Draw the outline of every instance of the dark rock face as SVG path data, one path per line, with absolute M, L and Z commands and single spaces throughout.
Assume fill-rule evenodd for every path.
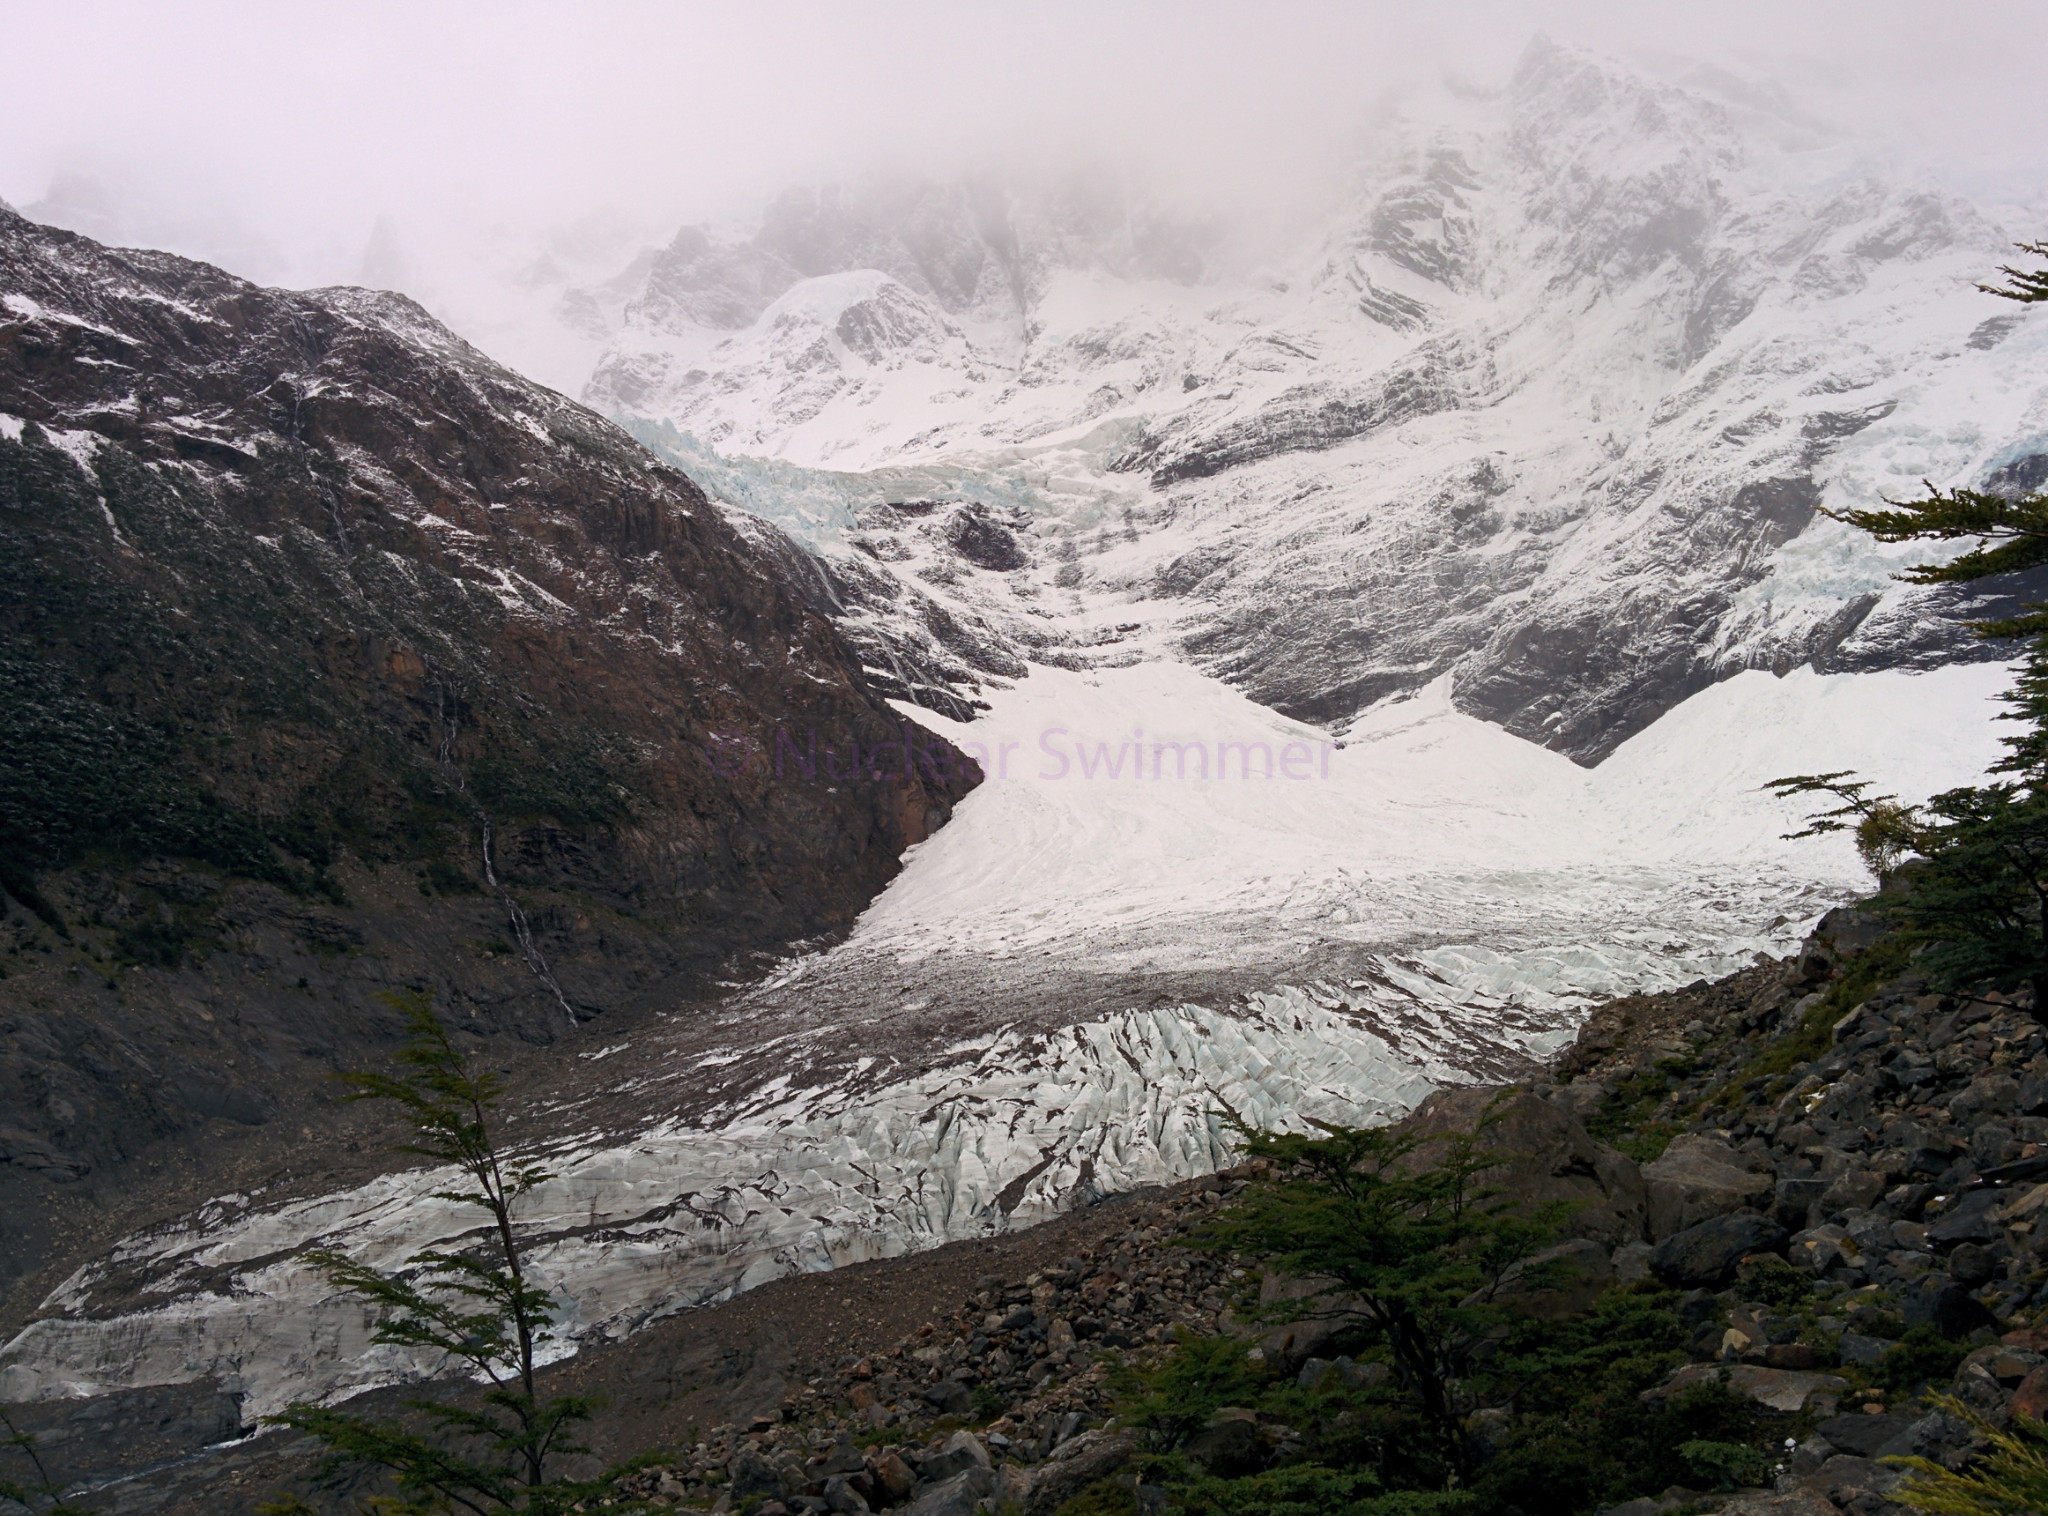
M 745 966 L 748 955 L 843 929 L 977 778 L 883 705 L 791 560 L 745 541 L 687 480 L 591 413 L 492 364 L 402 298 L 356 290 L 279 293 L 164 254 L 117 251 L 0 212 L 0 883 L 10 898 L 0 999 L 0 1281 L 37 1267 L 81 1213 L 116 1203 L 129 1164 L 163 1139 L 297 1126 L 327 1069 L 358 1064 L 394 1030 L 382 991 L 429 987 L 459 1024 L 538 1042 Z M 815 769 L 812 748 L 864 754 L 859 781 L 834 785 Z M 196 1139 L 185 1156 L 201 1177 L 219 1163 Z
M 1992 1312 L 1958 1283 L 1940 1283 L 1907 1298 L 1903 1317 L 1908 1325 L 1933 1325 L 1946 1339 L 1959 1340 L 1982 1328 L 1996 1329 L 1997 1321 Z
M 1661 1241 L 1651 1255 L 1651 1268 L 1661 1277 L 1676 1285 L 1695 1287 L 1714 1286 L 1728 1281 L 1745 1257 L 1782 1250 L 1789 1238 L 1783 1227 L 1769 1218 L 1753 1212 L 1737 1212 L 1700 1223 Z
M 49 1481 L 67 1487 L 137 1475 L 146 1469 L 246 1435 L 239 1394 L 223 1392 L 217 1385 L 205 1382 L 125 1391 L 83 1400 L 68 1400 L 9 1406 L 7 1414 L 15 1433 L 33 1437 Z
M 1996 1234 L 1991 1215 L 2006 1197 L 1995 1191 L 1985 1190 L 1964 1196 L 1947 1209 L 1928 1231 L 1929 1240 L 1937 1244 L 1975 1243 L 1988 1241 Z
M 1284 393 L 1248 416 L 1215 426 L 1200 407 L 1184 414 L 1157 433 L 1148 433 L 1114 465 L 1122 469 L 1147 472 L 1156 488 L 1207 476 L 1283 453 L 1326 449 L 1381 428 L 1455 407 L 1462 397 L 1453 370 L 1463 355 L 1441 344 L 1429 344 L 1398 368 L 1346 390 L 1315 383 Z
M 959 511 L 948 529 L 949 541 L 962 557 L 981 568 L 993 571 L 1012 571 L 1025 567 L 1029 559 L 1014 533 L 984 510 L 969 507 Z
M 1814 1430 L 1838 1450 L 1861 1458 L 1874 1458 L 1893 1441 L 1908 1432 L 1914 1424 L 1914 1418 L 1901 1415 L 1858 1415 L 1833 1416 L 1819 1423 Z

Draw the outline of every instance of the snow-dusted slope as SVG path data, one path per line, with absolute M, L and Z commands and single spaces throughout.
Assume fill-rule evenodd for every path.
M 1452 709 L 1443 687 L 1373 714 L 1342 748 L 1185 666 L 1154 662 L 1095 674 L 1041 670 L 953 736 L 984 747 L 991 775 L 836 948 L 793 961 L 717 1013 L 665 1020 L 590 1064 L 587 1087 L 524 1119 L 564 1134 L 544 1143 L 557 1172 L 526 1220 L 540 1270 L 577 1335 L 612 1334 L 792 1270 L 823 1268 L 1031 1222 L 1103 1191 L 1204 1172 L 1226 1161 L 1225 1112 L 1263 1123 L 1381 1120 L 1439 1086 L 1512 1071 L 1560 1045 L 1588 997 L 1726 972 L 1791 941 L 1802 923 L 1857 882 L 1842 846 L 1780 840 L 1794 814 L 1756 789 L 1786 767 L 1866 765 L 1922 790 L 1971 778 L 1996 750 L 1988 705 L 2005 672 L 1982 664 L 1924 674 L 1741 676 L 1695 699 L 1591 772 Z M 240 1382 L 255 1412 L 424 1370 L 369 1346 L 367 1319 L 291 1257 L 324 1242 L 385 1266 L 472 1224 L 430 1196 L 444 1181 L 421 1172 L 282 1207 L 240 1195 L 122 1245 L 66 1282 L 0 1357 L 0 1396 L 34 1398 L 212 1376 Z
M 528 1222 L 546 1278 L 578 1333 L 613 1333 L 771 1277 L 1024 1223 L 1101 1192 L 1221 1162 L 1225 1112 L 1267 1122 L 1388 1117 L 1436 1085 L 1511 1074 L 1561 1044 L 1589 999 L 1731 971 L 1867 883 L 1842 839 L 1787 843 L 1798 813 L 1757 788 L 1781 773 L 1859 767 L 1910 797 L 1974 778 L 1996 751 L 1990 701 L 2006 675 L 1956 623 L 1968 606 L 1888 579 L 1899 560 L 1815 514 L 1931 479 L 2025 488 L 2048 476 L 2048 329 L 1973 292 L 2012 235 L 1939 187 L 1896 181 L 1735 108 L 1539 43 L 1505 94 L 1455 129 L 1387 143 L 1313 244 L 1253 274 L 1214 238 L 1107 194 L 894 184 L 860 195 L 787 197 L 743 243 L 687 232 L 651 267 L 587 393 L 688 469 L 754 541 L 806 576 L 899 708 L 981 756 L 989 776 L 837 946 L 790 960 L 713 1011 L 653 1023 L 519 1116 L 559 1171 Z M 463 1230 L 421 1173 L 306 1202 L 234 1196 L 82 1268 L 0 1357 L 0 1396 L 38 1397 L 212 1375 L 239 1379 L 257 1410 L 422 1369 L 366 1351 L 366 1321 L 290 1258 L 315 1240 L 385 1263 Z M 722 738 L 809 784 L 765 729 Z
M 719 452 L 896 479 L 921 468 L 1022 480 L 1039 593 L 1056 579 L 1152 629 L 1265 704 L 1329 725 L 1453 671 L 1459 707 L 1590 762 L 1688 695 L 1742 668 L 1921 666 L 1980 655 L 1956 592 L 1903 588 L 1887 577 L 1901 560 L 1814 513 L 1937 482 L 2023 486 L 2048 476 L 2048 325 L 1975 292 L 2018 235 L 1938 185 L 1901 178 L 1811 131 L 1537 42 L 1502 100 L 1474 106 L 1458 129 L 1388 137 L 1315 243 L 1247 273 L 1194 233 L 1037 191 L 993 198 L 930 187 L 842 197 L 769 222 L 754 242 L 718 249 L 694 232 L 659 262 L 587 391 L 601 409 L 673 427 Z

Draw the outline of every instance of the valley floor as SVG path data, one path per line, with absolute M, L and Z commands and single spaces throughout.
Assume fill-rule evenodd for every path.
M 1973 777 L 1996 751 L 1990 704 L 2006 673 L 1980 664 L 1920 674 L 1741 676 L 1696 697 L 1590 772 L 1454 711 L 1441 688 L 1360 722 L 1341 751 L 1181 665 L 1161 664 L 1083 674 L 1040 669 L 954 739 L 987 745 L 993 772 L 837 947 L 791 961 L 720 1005 L 652 1019 L 542 1079 L 510 1131 L 547 1152 L 558 1177 L 535 1198 L 531 1245 L 586 1348 L 774 1280 L 1006 1233 L 1111 1194 L 1203 1175 L 1230 1162 L 1223 1111 L 1258 1122 L 1392 1120 L 1439 1087 L 1522 1078 L 1569 1041 L 1587 1006 L 1610 995 L 1712 979 L 1793 944 L 1805 923 L 1858 888 L 1858 870 L 1840 841 L 1785 843 L 1798 815 L 1759 792 L 1763 780 L 1797 768 L 1862 767 L 1911 796 Z M 257 1187 L 137 1236 L 73 1273 L 0 1356 L 0 1391 L 14 1401 L 233 1377 L 255 1415 L 307 1394 L 341 1395 L 407 1378 L 413 1366 L 368 1343 L 369 1320 L 293 1261 L 303 1247 L 329 1242 L 379 1264 L 463 1234 L 470 1221 L 431 1196 L 436 1176 L 401 1172 L 334 1193 L 275 1200 Z M 1051 755 L 1141 743 L 1248 749 L 1255 777 L 1088 776 Z M 1260 745 L 1282 770 L 1259 778 Z

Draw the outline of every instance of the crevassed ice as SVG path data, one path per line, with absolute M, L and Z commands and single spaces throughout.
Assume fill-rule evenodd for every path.
M 1371 715 L 1309 780 L 1078 782 L 1051 774 L 1042 733 L 1313 743 L 1319 736 L 1176 664 L 1083 674 L 1039 670 L 957 737 L 1031 754 L 972 793 L 837 948 L 793 963 L 747 994 L 766 1007 L 865 994 L 864 968 L 885 962 L 913 1008 L 946 1005 L 964 967 L 1008 960 L 1080 986 L 1096 956 L 1135 953 L 1158 969 L 1255 963 L 1264 978 L 1210 1004 L 1186 999 L 1037 1025 L 958 1010 L 938 1045 L 883 1067 L 864 1057 L 793 1076 L 749 1042 L 697 1050 L 696 1080 L 743 1072 L 735 1093 L 693 1119 L 650 1083 L 639 1128 L 560 1142 L 525 1222 L 540 1275 L 564 1306 L 564 1351 L 791 1272 L 824 1269 L 1029 1223 L 1108 1191 L 1204 1173 L 1230 1161 L 1230 1123 L 1371 1122 L 1397 1117 L 1437 1086 L 1496 1075 L 1556 1050 L 1594 997 L 1722 973 L 1791 943 L 1813 915 L 1864 884 L 1844 843 L 1786 843 L 1798 814 L 1756 788 L 1789 769 L 1862 767 L 1909 795 L 1972 778 L 1997 751 L 1990 704 L 2007 674 L 1981 664 L 1922 674 L 1739 676 L 1691 700 L 1590 772 L 1454 711 L 1444 689 Z M 0 1356 L 0 1397 L 30 1399 L 214 1377 L 239 1383 L 254 1414 L 303 1396 L 330 1398 L 437 1368 L 370 1345 L 368 1319 L 292 1259 L 320 1242 L 382 1267 L 466 1234 L 474 1218 L 430 1197 L 446 1178 L 415 1172 L 288 1205 L 231 1196 L 174 1225 L 135 1236 L 64 1283 Z

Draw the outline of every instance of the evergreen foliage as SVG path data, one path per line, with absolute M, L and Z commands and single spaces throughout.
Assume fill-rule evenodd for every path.
M 474 1070 L 452 1043 L 425 993 L 392 998 L 410 1027 L 397 1075 L 360 1072 L 343 1075 L 351 1100 L 388 1100 L 401 1108 L 417 1135 L 394 1150 L 450 1166 L 461 1177 L 435 1198 L 483 1212 L 486 1238 L 468 1249 L 426 1249 L 407 1259 L 403 1272 L 386 1274 L 328 1249 L 306 1255 L 336 1286 L 373 1304 L 381 1313 L 374 1340 L 442 1359 L 443 1367 L 487 1386 L 474 1406 L 457 1399 L 409 1399 L 416 1425 L 379 1421 L 338 1409 L 296 1403 L 267 1422 L 308 1433 L 328 1446 L 323 1477 L 355 1465 L 386 1470 L 402 1495 L 362 1507 L 385 1516 L 444 1511 L 558 1513 L 612 1494 L 618 1470 L 594 1480 L 569 1480 L 558 1473 L 561 1461 L 589 1450 L 572 1440 L 577 1425 L 589 1421 L 598 1403 L 577 1395 L 541 1398 L 536 1381 L 536 1351 L 549 1337 L 556 1306 L 525 1268 L 515 1216 L 519 1201 L 551 1177 L 542 1169 L 501 1155 L 488 1120 L 505 1091 L 497 1075 Z M 276 1516 L 291 1516 L 308 1508 L 294 1498 L 268 1508 Z M 613 1508 L 637 1509 L 635 1502 L 613 1500 Z
M 2019 616 L 1975 625 L 1980 636 L 2029 639 L 2003 718 L 2020 726 L 1992 773 L 2011 777 L 1943 792 L 1919 807 L 1904 806 L 1895 796 L 1870 794 L 1871 784 L 1845 771 L 1786 777 L 1768 785 L 1782 796 L 1823 795 L 1835 801 L 1794 837 L 1852 829 L 1864 861 L 1881 876 L 1906 868 L 1905 888 L 1887 894 L 1880 908 L 1948 988 L 1983 982 L 2004 990 L 2032 986 L 2037 1016 L 2048 1019 L 2048 607 L 2032 606 Z M 1885 542 L 1975 540 L 1976 546 L 1947 562 L 1916 564 L 1896 577 L 1915 584 L 1967 583 L 2048 565 L 2048 493 L 2014 499 L 1971 489 L 1939 490 L 1928 484 L 1926 498 L 1831 514 Z M 2048 300 L 2048 272 L 2006 267 L 2007 287 L 1983 286 L 1988 292 L 2021 301 Z M 2022 244 L 2022 252 L 2048 258 L 2048 244 Z
M 1248 1155 L 1303 1174 L 1294 1185 L 1257 1191 L 1238 1216 L 1218 1228 L 1223 1239 L 1256 1247 L 1290 1273 L 1332 1279 L 1331 1293 L 1384 1343 L 1401 1388 L 1415 1400 L 1448 1476 L 1461 1480 L 1471 1464 L 1462 1422 L 1474 1407 L 1459 1387 L 1469 1379 L 1478 1354 L 1514 1319 L 1495 1299 L 1506 1275 L 1558 1235 L 1563 1215 L 1553 1207 L 1531 1217 L 1479 1180 L 1502 1161 L 1484 1138 L 1490 1119 L 1477 1130 L 1434 1139 L 1443 1149 L 1432 1164 L 1417 1161 L 1428 1139 L 1418 1134 L 1315 1123 L 1323 1137 L 1241 1130 Z
M 1780 1428 L 1721 1383 L 1703 1383 L 1646 1405 L 1641 1397 L 1685 1360 L 1688 1335 L 1675 1292 L 1650 1284 L 1607 1290 L 1585 1313 L 1559 1322 L 1530 1315 L 1502 1286 L 1518 1279 L 1540 1289 L 1551 1282 L 1529 1268 L 1531 1252 L 1554 1233 L 1559 1214 L 1517 1215 L 1508 1198 L 1479 1183 L 1499 1157 L 1480 1134 L 1426 1145 L 1408 1134 L 1324 1127 L 1320 1136 L 1247 1135 L 1247 1147 L 1286 1165 L 1279 1178 L 1256 1186 L 1197 1240 L 1258 1256 L 1267 1268 L 1334 1281 L 1326 1293 L 1294 1307 L 1343 1319 L 1337 1344 L 1385 1373 L 1349 1377 L 1332 1371 L 1308 1387 L 1249 1357 L 1240 1337 L 1183 1337 L 1163 1365 L 1122 1377 L 1116 1417 L 1140 1439 L 1140 1478 L 1175 1512 L 1253 1516 L 1487 1516 L 1569 1516 L 1671 1488 L 1767 1483 Z M 1294 1429 L 1300 1440 L 1283 1463 L 1254 1472 L 1202 1471 L 1188 1445 L 1228 1405 Z M 1102 1485 L 1062 1509 L 1062 1516 L 1106 1516 L 1140 1509 L 1129 1489 Z
M 2011 282 L 2003 287 L 1986 284 L 1977 287 L 1984 292 L 2026 303 L 2048 300 L 2048 270 L 2024 270 L 2006 264 L 2000 270 Z M 2048 258 L 2048 242 L 2017 244 L 2019 251 L 2037 257 Z
M 1960 1474 L 1925 1458 L 1889 1458 L 1884 1461 L 1913 1469 L 1913 1475 L 1892 1493 L 1896 1502 L 1941 1516 L 2036 1516 L 2048 1508 L 2048 1425 L 2017 1415 L 2001 1426 L 1953 1397 L 1935 1397 L 1935 1404 L 1966 1422 L 1988 1451 Z

